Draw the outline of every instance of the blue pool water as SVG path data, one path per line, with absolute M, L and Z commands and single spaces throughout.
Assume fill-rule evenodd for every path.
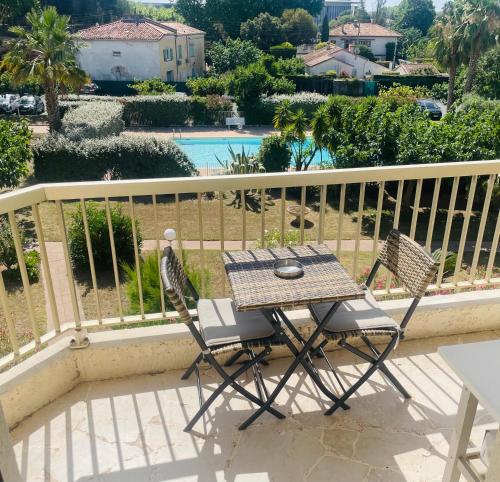
M 197 168 L 215 168 L 219 167 L 216 156 L 222 161 L 230 160 L 229 147 L 230 145 L 235 153 L 241 153 L 243 148 L 247 154 L 252 155 L 257 153 L 262 141 L 262 137 L 236 138 L 224 138 L 196 138 L 176 139 L 175 141 L 187 155 Z M 330 159 L 328 152 L 324 150 L 321 154 L 318 150 L 311 165 L 320 165 L 322 160 L 326 161 Z

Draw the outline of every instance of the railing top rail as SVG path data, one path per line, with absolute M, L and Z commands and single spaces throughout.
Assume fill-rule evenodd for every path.
M 276 173 L 218 176 L 172 178 L 137 180 L 79 182 L 65 183 L 48 183 L 14 191 L 0 196 L 0 214 L 46 200 L 61 200 L 85 198 L 94 198 L 172 194 L 218 191 L 227 191 L 235 189 L 251 189 L 343 184 L 386 181 L 429 179 L 460 176 L 485 175 L 500 173 L 500 160 L 445 163 L 434 164 L 344 169 L 319 170 L 307 172 Z

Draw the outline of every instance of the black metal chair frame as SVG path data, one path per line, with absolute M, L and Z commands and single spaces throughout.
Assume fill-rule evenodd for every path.
M 246 352 L 250 358 L 232 373 L 228 373 L 215 358 L 216 352 L 235 345 L 234 342 L 208 347 L 200 331 L 189 314 L 184 295 L 180 296 L 174 287 L 167 272 L 166 265 L 173 256 L 178 264 L 178 261 L 172 248 L 166 247 L 164 253 L 161 264 L 161 273 L 165 291 L 170 300 L 183 319 L 200 348 L 201 352 L 181 377 L 184 380 L 189 378 L 193 372 L 196 372 L 198 394 L 200 402 L 200 408 L 184 429 L 189 432 L 197 422 L 221 393 L 229 386 L 253 403 L 280 419 L 286 418 L 283 414 L 272 407 L 270 403 L 265 403 L 265 398 L 268 393 L 259 365 L 271 352 L 271 345 L 277 341 L 273 337 L 240 342 L 243 348 L 235 353 L 232 358 L 237 358 Z M 203 400 L 199 369 L 199 364 L 205 361 L 219 374 L 223 381 L 204 402 Z M 237 378 L 251 368 L 259 398 L 237 383 Z M 185 273 L 185 287 L 195 301 L 199 300 L 198 293 Z M 263 350 L 256 355 L 253 349 L 255 345 L 262 346 Z
M 338 345 L 371 364 L 367 371 L 361 376 L 359 380 L 346 390 L 343 386 L 336 372 L 323 349 L 330 341 L 327 336 L 317 347 L 312 350 L 312 355 L 317 355 L 323 357 L 334 374 L 344 393 L 325 413 L 325 415 L 331 415 L 344 403 L 378 370 L 383 374 L 402 395 L 406 399 L 411 399 L 410 394 L 390 371 L 386 365 L 385 362 L 390 353 L 396 348 L 400 340 L 404 339 L 405 330 L 423 295 L 416 295 L 413 299 L 398 329 L 394 331 L 387 330 L 387 335 L 391 337 L 385 348 L 381 351 L 371 342 L 367 335 L 360 335 L 359 337 L 370 350 L 370 355 L 347 342 L 344 337 L 337 341 Z M 367 291 L 374 280 L 374 279 L 382 263 L 379 259 L 377 259 L 369 274 L 364 286 Z M 313 319 L 319 327 L 320 321 L 313 305 L 309 305 L 309 309 Z M 396 277 L 398 273 L 393 273 Z

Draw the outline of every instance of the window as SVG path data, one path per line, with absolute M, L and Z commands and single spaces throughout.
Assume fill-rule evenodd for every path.
M 364 45 L 368 47 L 371 47 L 371 40 L 356 40 L 356 45 Z
M 194 43 L 189 43 L 188 48 L 189 53 L 189 57 L 195 57 L 195 47 Z
M 173 49 L 171 48 L 167 48 L 163 50 L 163 57 L 165 62 L 172 61 L 173 59 Z
M 166 81 L 169 82 L 173 82 L 174 80 L 174 74 L 173 70 L 168 70 L 166 74 Z
M 183 56 L 182 51 L 182 45 L 178 45 L 177 49 L 178 51 L 177 53 L 177 57 L 178 59 L 182 59 Z
M 112 52 L 113 56 L 114 57 L 121 57 L 121 51 L 114 51 Z

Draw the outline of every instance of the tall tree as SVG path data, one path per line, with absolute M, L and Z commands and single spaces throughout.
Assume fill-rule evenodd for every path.
M 9 30 L 18 37 L 10 43 L 10 48 L 0 65 L 4 69 L 12 74 L 14 82 L 21 83 L 31 79 L 36 80 L 42 87 L 44 92 L 50 131 L 57 131 L 61 124 L 58 99 L 58 92 L 69 88 L 80 88 L 87 79 L 86 73 L 77 66 L 76 57 L 79 47 L 78 41 L 69 31 L 69 17 L 59 15 L 55 7 L 46 7 L 42 10 L 34 9 L 29 12 L 26 17 L 29 29 L 21 27 L 13 27 Z
M 433 41 L 435 57 L 440 64 L 448 69 L 449 73 L 449 78 L 447 100 L 447 107 L 450 108 L 454 100 L 454 93 L 457 70 L 458 67 L 464 60 L 463 42 L 461 34 L 461 29 L 464 6 L 460 0 L 455 0 L 445 4 L 442 14 L 439 16 L 431 31 Z
M 321 41 L 326 43 L 329 39 L 329 33 L 330 31 L 328 17 L 325 15 L 323 18 L 321 28 Z
M 463 38 L 464 46 L 468 49 L 469 55 L 469 61 L 467 75 L 464 87 L 464 93 L 470 92 L 477 72 L 478 62 L 481 54 L 496 44 L 498 37 L 500 26 L 500 3 L 496 0 L 467 0 L 464 7 Z
M 426 35 L 434 20 L 435 16 L 435 9 L 432 0 L 402 0 L 395 13 L 395 25 L 396 29 L 401 29 L 416 28 L 421 31 L 422 35 Z
M 11 24 L 11 22 L 16 19 L 24 16 L 33 6 L 33 0 L 3 0 L 0 4 L 0 24 Z
M 259 48 L 263 50 L 268 50 L 273 45 L 281 44 L 286 39 L 282 24 L 280 19 L 272 16 L 268 13 L 262 13 L 255 17 L 241 24 L 240 33 L 242 39 L 251 41 Z
M 293 9 L 285 10 L 282 15 L 283 28 L 289 42 L 296 46 L 301 44 L 310 42 L 316 38 L 317 28 L 311 15 L 304 9 L 299 8 L 297 9 Z
M 387 0 L 376 0 L 376 7 L 374 15 L 374 22 L 377 24 L 381 25 L 385 25 L 386 24 L 387 16 L 387 11 L 386 4 Z
M 325 0 L 200 0 L 177 0 L 176 8 L 190 25 L 207 31 L 209 38 L 216 39 L 226 36 L 236 38 L 240 33 L 240 24 L 262 13 L 266 12 L 273 16 L 279 17 L 285 9 L 303 8 L 312 15 L 320 14 Z

